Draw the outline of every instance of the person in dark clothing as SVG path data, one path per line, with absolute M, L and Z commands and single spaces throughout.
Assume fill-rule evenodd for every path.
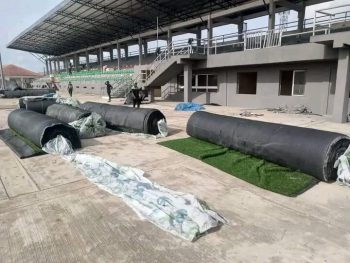
M 105 83 L 107 92 L 107 94 L 109 98 L 108 102 L 111 102 L 111 91 L 113 87 L 112 86 L 109 82 L 110 81 L 106 81 Z
M 73 86 L 71 82 L 69 82 L 67 90 L 68 90 L 70 97 L 72 97 L 73 90 Z
M 72 65 L 73 64 L 69 63 L 69 68 L 68 69 L 69 75 L 72 75 Z
M 135 108 L 136 104 L 138 109 L 139 108 L 140 108 L 141 101 L 140 92 L 141 88 L 140 90 L 137 86 L 137 83 L 135 83 L 134 86 L 131 91 L 132 92 L 133 102 L 133 107 Z

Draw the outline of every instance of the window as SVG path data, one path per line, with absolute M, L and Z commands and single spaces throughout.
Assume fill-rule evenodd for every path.
M 207 86 L 207 75 L 198 75 L 198 85 L 196 86 L 200 87 L 204 87 Z
M 242 72 L 238 73 L 238 94 L 256 94 L 257 80 L 257 72 Z
M 281 71 L 280 78 L 280 95 L 291 96 L 300 96 L 304 95 L 305 90 L 306 78 L 306 71 L 304 70 L 289 70 L 287 71 Z
M 217 76 L 215 75 L 208 75 L 208 86 L 211 87 L 215 87 L 213 86 L 217 87 L 218 83 Z
M 193 74 L 192 77 L 192 91 L 195 92 L 217 92 L 218 90 L 218 84 L 217 77 L 216 75 L 202 74 Z M 178 75 L 177 80 L 178 87 L 183 87 L 184 85 L 184 76 L 182 75 Z

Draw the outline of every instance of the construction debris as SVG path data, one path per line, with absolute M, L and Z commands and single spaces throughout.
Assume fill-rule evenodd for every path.
M 253 113 L 249 111 L 245 111 L 239 114 L 239 115 L 243 117 L 257 117 L 264 116 L 264 114 L 261 114 Z
M 312 112 L 312 111 L 308 109 L 308 107 L 304 105 L 298 105 L 296 106 L 295 106 L 290 109 L 289 110 L 288 106 L 283 106 L 275 108 L 267 108 L 267 111 L 271 111 L 274 113 L 282 113 L 297 114 L 314 115 L 318 115 L 313 113 Z

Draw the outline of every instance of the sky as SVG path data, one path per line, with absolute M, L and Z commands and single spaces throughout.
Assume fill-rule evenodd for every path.
M 0 50 L 3 64 L 14 64 L 36 72 L 42 72 L 44 67 L 42 63 L 35 58 L 28 52 L 19 51 L 6 48 L 7 44 L 11 41 L 23 31 L 29 27 L 63 0 L 0 0 Z M 306 8 L 306 18 L 313 18 L 314 10 L 340 4 L 347 4 L 350 0 L 337 0 Z M 214 28 L 213 33 L 214 36 L 233 33 L 237 31 L 236 25 L 228 25 Z M 268 20 L 266 16 L 246 21 L 248 30 L 249 29 L 266 26 Z M 194 37 L 189 34 L 174 37 L 173 40 L 187 39 L 189 36 Z M 289 16 L 289 21 L 295 20 L 297 16 L 296 12 L 292 11 Z M 202 30 L 202 38 L 206 37 L 206 31 Z M 150 47 L 156 46 L 154 42 L 147 45 Z M 132 51 L 138 47 L 130 47 L 129 50 Z M 278 14 L 276 17 L 276 24 L 279 20 Z

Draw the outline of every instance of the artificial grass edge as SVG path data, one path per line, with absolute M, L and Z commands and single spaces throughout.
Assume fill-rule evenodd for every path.
M 160 142 L 158 144 L 202 161 L 222 171 L 261 188 L 290 197 L 295 197 L 308 190 L 319 182 L 317 179 L 309 175 L 266 161 L 262 159 L 214 144 L 191 137 L 182 139 L 178 139 Z

